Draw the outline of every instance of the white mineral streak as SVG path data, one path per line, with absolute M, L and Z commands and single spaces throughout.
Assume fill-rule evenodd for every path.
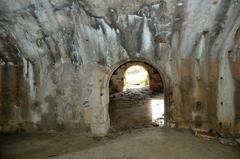
M 153 6 L 152 4 L 152 8 L 155 10 L 158 10 L 160 8 L 160 4 L 155 4 Z
M 152 41 L 152 35 L 150 29 L 148 25 L 148 20 L 146 16 L 144 14 L 143 25 L 143 29 L 141 37 L 142 42 L 141 45 L 142 43 L 141 48 L 141 52 L 145 52 L 150 51 L 150 50 L 153 46 Z
M 28 85 L 29 91 L 28 90 L 30 98 L 33 100 L 36 98 L 36 89 L 34 85 L 34 73 L 32 64 L 24 58 L 23 59 L 23 71 L 24 77 Z M 37 111 L 30 109 L 30 112 L 33 123 L 39 123 L 37 122 L 41 121 L 41 114 Z
M 223 124 L 227 124 L 232 127 L 234 123 L 235 117 L 234 108 L 235 110 L 234 103 L 234 81 L 232 75 L 232 73 L 230 69 L 229 62 L 227 55 L 227 53 L 224 53 L 220 58 L 220 62 L 219 67 L 220 65 L 220 71 L 219 75 L 220 79 L 218 81 L 218 85 L 217 89 L 218 94 L 217 99 L 217 115 L 219 124 L 221 121 L 222 123 Z M 222 76 L 222 80 L 221 78 Z
M 23 68 L 24 77 L 29 87 L 29 94 L 32 99 L 34 99 L 36 96 L 36 92 L 34 84 L 35 80 L 34 82 L 34 76 L 33 67 L 31 63 L 32 62 L 27 61 L 24 57 L 23 60 L 24 70 Z
M 228 52 L 234 43 L 234 37 L 238 28 L 239 28 L 240 24 L 240 17 L 235 13 L 239 13 L 240 6 L 238 5 L 234 5 L 234 3 L 228 13 L 228 16 L 232 17 L 233 19 L 230 19 L 225 23 L 230 25 L 232 27 L 228 27 L 228 32 L 227 36 L 224 37 L 224 42 L 219 51 L 220 51 L 219 56 L 219 79 L 217 85 L 217 113 L 218 123 L 222 123 L 223 128 L 228 128 L 232 131 L 234 127 L 235 115 L 234 95 L 235 91 L 235 81 L 234 81 L 231 69 L 229 60 L 232 60 L 229 56 Z M 236 18 L 235 20 L 234 17 Z

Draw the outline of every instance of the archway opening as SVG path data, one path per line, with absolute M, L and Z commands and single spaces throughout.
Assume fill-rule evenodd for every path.
M 135 128 L 139 128 L 157 126 L 164 126 L 164 115 L 165 111 L 164 100 L 164 86 L 163 81 L 159 72 L 152 66 L 146 63 L 136 61 L 138 62 L 128 62 L 118 67 L 114 72 L 111 77 L 109 84 L 110 99 L 109 106 L 109 111 L 110 121 L 111 127 L 117 130 L 123 130 Z
M 132 65 L 134 66 L 130 66 L 125 72 L 124 77 L 124 90 L 131 89 L 147 87 L 149 87 L 149 75 L 146 69 L 143 67 L 139 65 Z

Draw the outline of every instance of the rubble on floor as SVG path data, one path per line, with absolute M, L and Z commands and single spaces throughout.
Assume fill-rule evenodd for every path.
M 158 96 L 162 94 L 159 94 L 159 92 L 155 92 L 149 89 L 149 87 L 142 87 L 144 88 L 140 88 L 128 89 L 118 93 L 113 93 L 115 94 L 110 95 L 111 100 L 133 100 L 131 101 L 137 100 L 148 99 L 160 97 Z
M 233 138 L 227 138 L 219 137 L 218 140 L 221 144 L 226 145 L 233 146 L 237 146 L 240 144 Z
M 192 132 L 193 131 L 195 136 L 200 137 L 206 138 L 209 139 L 217 139 L 218 135 L 217 134 L 212 132 L 212 131 L 202 129 L 196 128 L 192 128 Z
M 230 134 L 224 134 L 220 133 L 216 132 L 218 133 L 213 133 L 213 132 L 208 130 L 196 128 L 192 127 L 192 130 L 195 136 L 197 137 L 201 137 L 207 139 L 215 139 L 213 140 L 217 139 L 221 144 L 231 146 L 240 146 L 240 138 L 234 137 Z

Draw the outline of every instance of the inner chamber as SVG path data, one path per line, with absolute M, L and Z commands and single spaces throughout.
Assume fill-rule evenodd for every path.
M 155 68 L 150 65 L 146 63 L 140 62 L 128 62 L 118 67 L 112 75 L 109 85 L 110 98 L 109 111 L 111 127 L 117 130 L 123 130 L 127 129 L 147 127 L 158 126 L 164 126 L 164 88 L 163 81 L 159 73 Z

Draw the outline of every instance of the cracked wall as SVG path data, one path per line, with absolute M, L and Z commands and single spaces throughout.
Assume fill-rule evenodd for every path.
M 111 0 L 17 0 L 0 0 L 0 7 L 0 115 L 0 132 L 43 130 L 61 130 L 76 129 L 82 131 L 90 130 L 96 134 L 106 134 L 110 124 L 108 113 L 109 92 L 108 87 L 109 79 L 115 69 L 125 62 L 133 60 L 140 60 L 148 62 L 161 72 L 166 86 L 166 125 L 171 127 L 188 128 L 192 126 L 224 132 L 240 133 L 240 106 L 239 102 L 240 74 L 240 28 L 240 0 L 204 0 L 200 1 L 190 0 L 148 0 L 144 1 L 140 0 L 129 1 Z

